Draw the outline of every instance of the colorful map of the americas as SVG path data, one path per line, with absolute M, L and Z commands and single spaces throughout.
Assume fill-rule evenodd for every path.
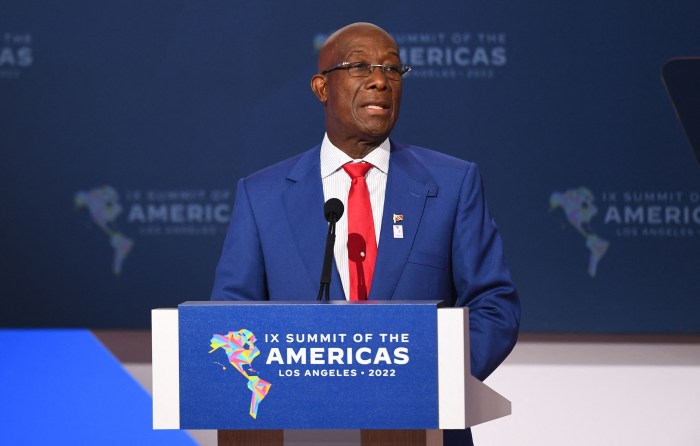
M 562 193 L 556 192 L 550 196 L 550 210 L 560 207 L 564 212 L 568 221 L 586 240 L 586 246 L 590 251 L 588 267 L 588 272 L 591 277 L 595 277 L 598 263 L 605 254 L 609 246 L 609 242 L 601 238 L 592 231 L 589 226 L 591 220 L 598 212 L 597 208 L 594 204 L 594 197 L 590 190 L 584 187 L 580 187 Z
M 252 332 L 246 329 L 242 329 L 237 331 L 231 331 L 226 335 L 214 334 L 210 341 L 211 353 L 220 348 L 224 348 L 231 365 L 248 380 L 247 386 L 252 392 L 249 415 L 256 420 L 259 404 L 267 395 L 271 386 L 269 382 L 262 380 L 254 369 L 247 367 L 244 371 L 244 365 L 250 366 L 252 362 L 260 353 L 259 349 L 255 345 L 256 338 Z
M 114 223 L 117 218 L 123 211 L 123 209 L 119 202 L 119 196 L 116 190 L 109 186 L 93 189 L 87 192 L 81 191 L 75 194 L 74 201 L 77 208 L 87 207 L 92 221 L 108 236 L 114 252 L 112 266 L 113 271 L 115 275 L 120 275 L 122 270 L 123 263 L 133 247 L 134 242 L 114 228 Z

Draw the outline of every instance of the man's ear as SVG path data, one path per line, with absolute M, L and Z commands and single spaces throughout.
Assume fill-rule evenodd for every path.
M 325 75 L 317 74 L 312 77 L 311 82 L 311 88 L 315 95 L 316 95 L 320 102 L 327 103 L 326 80 Z

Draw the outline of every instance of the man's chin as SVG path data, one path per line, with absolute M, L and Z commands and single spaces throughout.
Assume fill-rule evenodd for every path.
M 389 132 L 382 132 L 380 133 L 368 133 L 363 136 L 363 138 L 366 142 L 365 145 L 378 146 L 389 137 Z
M 384 123 L 384 125 L 378 126 L 365 126 L 364 131 L 365 136 L 369 139 L 379 141 L 379 143 L 383 142 L 389 135 L 393 129 L 393 125 L 389 126 Z

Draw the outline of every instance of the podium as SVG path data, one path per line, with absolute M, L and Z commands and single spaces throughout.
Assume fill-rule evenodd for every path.
M 157 309 L 152 311 L 153 359 L 153 429 L 218 429 L 219 445 L 285 445 L 301 432 L 309 433 L 303 444 L 331 444 L 329 432 L 358 432 L 358 445 L 442 445 L 441 429 L 463 429 L 510 414 L 510 402 L 472 376 L 470 372 L 468 308 L 442 308 L 442 301 L 374 301 L 354 302 L 334 301 L 321 303 L 305 301 L 237 302 L 207 302 L 184 302 L 176 309 Z

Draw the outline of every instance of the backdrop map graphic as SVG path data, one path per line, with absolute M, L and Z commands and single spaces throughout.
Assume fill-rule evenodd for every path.
M 373 21 L 395 35 L 403 60 L 414 68 L 403 84 L 402 115 L 392 137 L 398 141 L 432 148 L 480 164 L 489 204 L 504 239 L 507 257 L 523 303 L 522 330 L 533 332 L 700 333 L 700 173 L 661 80 L 661 66 L 672 57 L 700 54 L 700 3 L 695 0 L 634 4 L 621 0 L 580 3 L 491 1 L 371 2 L 338 3 L 319 14 L 318 4 L 307 0 L 275 4 L 223 1 L 68 1 L 56 6 L 35 0 L 5 2 L 0 19 L 0 109 L 3 302 L 0 326 L 64 326 L 148 328 L 151 307 L 173 307 L 186 300 L 207 300 L 229 220 L 237 179 L 320 143 L 323 136 L 323 110 L 309 89 L 319 46 L 330 32 L 353 21 Z

